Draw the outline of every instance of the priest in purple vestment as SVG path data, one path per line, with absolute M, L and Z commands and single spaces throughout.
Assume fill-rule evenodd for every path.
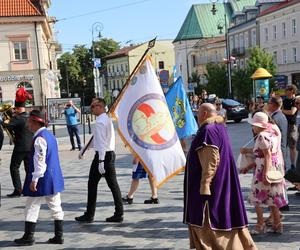
M 185 172 L 184 189 L 184 223 L 189 224 L 190 248 L 203 249 L 229 249 L 233 250 L 238 249 L 257 249 L 252 239 L 247 227 L 248 222 L 234 158 L 226 128 L 222 117 L 218 116 L 214 105 L 209 103 L 203 103 L 198 110 L 198 117 L 199 129 L 191 145 L 187 158 L 187 163 Z

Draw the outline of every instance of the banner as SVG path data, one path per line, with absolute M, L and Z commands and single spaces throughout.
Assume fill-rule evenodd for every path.
M 197 133 L 198 127 L 197 123 L 193 115 L 192 109 L 191 109 L 189 101 L 184 88 L 182 79 L 183 78 L 179 77 L 166 94 L 166 100 L 176 129 L 178 136 L 181 139 Z
M 183 170 L 185 165 L 185 156 L 178 137 L 161 87 L 149 58 L 146 58 L 130 81 L 127 85 L 125 90 L 118 99 L 116 104 L 111 110 L 112 116 L 117 120 L 118 126 L 118 131 L 125 144 L 129 146 L 133 154 L 137 156 L 147 172 L 152 177 L 156 180 L 156 186 L 159 187 L 163 184 L 170 178 Z

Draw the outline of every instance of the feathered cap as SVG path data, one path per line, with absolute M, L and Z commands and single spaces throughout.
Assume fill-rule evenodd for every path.
M 31 100 L 32 98 L 32 96 L 26 91 L 24 87 L 21 87 L 17 90 L 16 94 L 15 103 L 15 107 L 25 107 L 25 104 L 26 100 Z

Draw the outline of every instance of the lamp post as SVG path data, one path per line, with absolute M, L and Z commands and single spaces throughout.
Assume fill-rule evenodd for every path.
M 96 97 L 103 97 L 103 86 L 99 86 L 100 84 L 99 76 L 100 77 L 98 66 L 96 63 L 95 59 L 95 55 L 94 36 L 94 32 L 98 32 L 98 36 L 100 39 L 101 35 L 101 31 L 103 30 L 103 24 L 100 22 L 94 22 L 92 26 L 92 54 L 93 66 L 94 84 L 94 89 Z M 99 92 L 98 90 L 100 89 L 100 93 L 97 92 Z
M 83 124 L 83 141 L 85 145 L 85 115 L 86 117 L 85 112 L 86 114 L 85 105 L 85 88 L 87 84 L 86 80 L 84 79 L 83 78 L 82 83 L 83 94 L 82 97 L 82 108 L 83 106 L 82 110 Z
M 228 97 L 232 98 L 233 97 L 232 92 L 232 88 L 231 69 L 231 63 L 232 59 L 231 59 L 229 42 L 228 29 L 227 19 L 226 8 L 226 4 L 230 1 L 228 0 L 223 0 L 224 11 L 224 15 L 225 33 L 225 37 L 226 55 L 227 72 L 228 82 Z M 210 0 L 211 4 L 212 2 L 212 7 L 211 11 L 214 16 L 218 10 L 217 11 L 216 4 L 221 0 Z M 219 22 L 218 26 L 217 28 L 221 31 L 223 27 Z M 238 1 L 240 0 L 235 0 Z

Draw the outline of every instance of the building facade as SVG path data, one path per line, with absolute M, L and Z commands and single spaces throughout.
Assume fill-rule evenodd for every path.
M 33 100 L 29 104 L 38 106 L 45 105 L 46 98 L 56 97 L 60 97 L 59 83 L 57 78 L 58 70 L 57 72 L 56 58 L 57 54 L 61 52 L 61 48 L 55 40 L 53 32 L 54 18 L 48 16 L 47 11 L 51 4 L 51 0 L 9 0 L 11 1 L 0 0 L 0 94 L 1 101 L 14 101 L 17 88 L 23 86 L 32 94 Z
M 191 7 L 176 37 L 173 42 L 174 43 L 176 63 L 176 68 L 178 76 L 182 76 L 184 82 L 187 88 L 189 80 L 194 70 L 199 67 L 194 67 L 195 57 L 197 54 L 199 58 L 207 58 L 204 51 L 197 51 L 197 48 L 200 49 L 199 44 L 204 45 L 201 47 L 205 48 L 205 42 L 215 38 L 225 40 L 226 25 L 230 28 L 232 21 L 232 16 L 235 12 L 240 11 L 246 6 L 253 6 L 256 0 L 229 0 L 228 2 L 223 4 L 215 1 L 213 14 L 212 4 L 196 4 Z M 224 43 L 218 42 L 213 46 L 217 46 L 214 49 L 211 43 L 209 46 L 212 53 L 217 53 L 220 59 L 224 51 L 226 52 Z M 202 73 L 202 68 L 206 66 L 202 62 L 199 66 Z M 199 43 L 199 40 L 204 40 L 204 42 Z M 217 47 L 217 52 L 214 51 Z
M 297 84 L 300 88 L 300 0 L 290 0 L 288 1 L 283 1 L 263 10 L 259 15 L 258 20 L 260 28 L 260 46 L 273 55 L 274 61 L 277 65 L 277 74 L 287 77 L 289 83 Z
M 116 97 L 120 90 L 124 85 L 127 79 L 132 72 L 147 48 L 148 43 L 144 43 L 144 44 L 125 47 L 109 55 L 104 58 L 107 64 L 107 88 L 110 93 L 112 93 L 112 97 Z M 148 52 L 151 57 L 153 66 L 159 78 L 163 71 L 168 77 L 166 85 L 162 86 L 165 88 L 173 82 L 173 70 L 175 63 L 174 48 L 171 40 L 157 40 L 154 47 Z

